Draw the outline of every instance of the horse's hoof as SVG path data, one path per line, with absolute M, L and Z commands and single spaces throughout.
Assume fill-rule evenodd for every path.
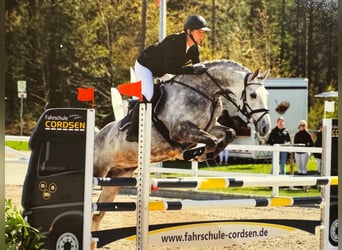
M 191 159 L 194 159 L 198 156 L 202 155 L 204 153 L 205 147 L 203 146 L 204 147 L 199 147 L 190 149 L 183 152 L 183 159 L 187 161 Z

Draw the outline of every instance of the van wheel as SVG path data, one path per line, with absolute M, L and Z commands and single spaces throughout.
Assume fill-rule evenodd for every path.
M 338 210 L 338 206 L 335 204 L 334 204 L 330 206 L 330 210 L 329 227 L 329 240 L 330 244 L 334 246 L 338 246 Z
M 49 249 L 64 250 L 75 250 L 82 249 L 83 232 L 82 227 L 83 229 L 83 223 L 82 218 L 78 216 L 79 217 L 65 218 L 54 225 L 53 229 L 50 233 L 49 238 Z

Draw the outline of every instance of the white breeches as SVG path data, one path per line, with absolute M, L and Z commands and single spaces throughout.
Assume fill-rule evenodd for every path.
M 306 174 L 307 172 L 307 163 L 309 158 L 309 154 L 307 153 L 295 153 L 295 159 L 298 166 L 298 173 L 302 174 Z

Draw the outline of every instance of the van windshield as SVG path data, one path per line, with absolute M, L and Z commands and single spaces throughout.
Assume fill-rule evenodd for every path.
M 38 172 L 40 176 L 44 176 L 61 173 L 84 170 L 85 158 L 85 146 L 79 146 L 84 144 L 80 143 L 79 139 L 77 140 L 65 140 L 65 137 L 64 140 L 48 140 L 43 143 L 40 149 L 39 155 L 38 166 L 39 170 Z

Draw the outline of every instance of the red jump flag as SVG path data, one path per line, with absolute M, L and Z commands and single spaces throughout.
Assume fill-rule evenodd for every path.
M 142 100 L 142 90 L 141 81 L 137 81 L 139 82 L 127 83 L 118 85 L 118 90 L 121 94 L 125 94 L 126 95 L 138 97 L 141 102 Z
M 94 101 L 94 88 L 78 88 L 78 101 L 88 102 L 89 101 Z

